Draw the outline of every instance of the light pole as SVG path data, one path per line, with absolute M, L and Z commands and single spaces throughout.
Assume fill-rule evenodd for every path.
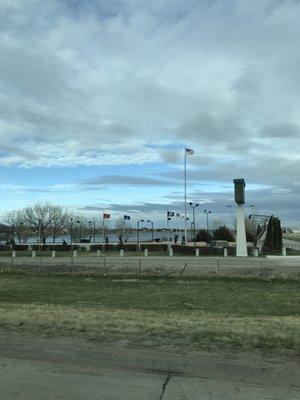
M 73 249 L 73 224 L 74 222 L 72 217 L 70 220 L 70 239 L 71 249 Z
M 151 227 L 152 239 L 152 243 L 154 239 L 153 228 L 153 222 L 151 220 L 147 220 L 148 223 L 151 223 Z
M 137 224 L 137 251 L 141 250 L 140 249 L 140 243 L 139 232 L 140 222 L 144 222 L 144 219 L 142 219 L 138 221 Z
M 93 240 L 95 244 L 95 237 L 96 225 L 94 221 L 89 221 L 89 224 L 90 226 L 93 225 Z
M 207 221 L 206 221 L 207 237 L 207 244 L 208 242 L 209 236 L 208 225 L 209 227 L 208 222 L 208 217 L 211 212 L 210 210 L 204 210 L 204 212 L 206 215 Z
M 79 232 L 78 243 L 80 243 L 81 237 L 81 227 L 80 222 L 78 219 L 76 222 L 79 226 L 79 230 L 78 234 Z M 76 235 L 75 238 L 76 239 L 77 239 Z
M 194 243 L 194 247 L 196 247 L 196 237 L 195 220 L 195 207 L 196 209 L 199 205 L 198 203 L 194 204 L 192 203 L 194 202 L 189 202 L 189 204 L 191 207 L 193 211 L 193 231 Z
M 192 235 L 194 222 L 192 220 L 190 228 L 191 234 L 191 242 L 193 240 Z

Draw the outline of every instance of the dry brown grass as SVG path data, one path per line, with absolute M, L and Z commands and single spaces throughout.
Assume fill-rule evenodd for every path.
M 231 317 L 218 314 L 202 312 L 157 312 L 145 310 L 125 310 L 106 308 L 84 308 L 61 305 L 4 304 L 0 305 L 0 325 L 31 330 L 59 334 L 69 334 L 74 335 L 81 334 L 107 341 L 115 341 L 121 339 L 125 339 L 134 344 L 144 346 L 153 345 L 167 347 L 189 347 L 193 348 L 217 346 L 241 347 L 245 349 L 257 348 L 282 350 L 286 349 L 295 350 L 299 349 L 300 335 L 300 318 L 295 316 L 283 317 Z

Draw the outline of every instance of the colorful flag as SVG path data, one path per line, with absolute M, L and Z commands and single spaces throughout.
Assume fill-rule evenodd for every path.
M 126 215 L 124 215 L 124 220 L 130 220 L 130 216 Z
M 110 218 L 110 214 L 108 213 L 103 213 L 103 219 L 109 219 Z
M 167 214 L 168 217 L 173 217 L 174 216 L 174 212 L 168 211 Z
M 193 155 L 194 154 L 194 150 L 193 149 L 185 148 L 186 154 L 190 154 Z

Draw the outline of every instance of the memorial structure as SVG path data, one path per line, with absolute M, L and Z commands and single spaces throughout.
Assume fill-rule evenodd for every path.
M 245 222 L 244 208 L 245 200 L 245 183 L 244 179 L 233 179 L 234 185 L 235 201 L 237 204 L 237 223 L 236 246 L 236 256 L 243 257 L 247 257 L 248 253 L 247 252 L 246 231 Z

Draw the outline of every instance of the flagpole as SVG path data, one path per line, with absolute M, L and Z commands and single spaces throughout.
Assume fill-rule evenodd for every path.
M 104 237 L 105 235 L 104 220 L 104 216 L 103 214 L 102 225 L 103 234 L 102 245 L 102 249 L 104 245 L 104 239 L 105 241 Z
M 187 240 L 187 184 L 186 179 L 187 181 L 186 170 L 186 161 L 187 157 L 186 146 L 184 149 L 184 210 L 185 222 L 184 226 L 185 236 L 185 243 Z

